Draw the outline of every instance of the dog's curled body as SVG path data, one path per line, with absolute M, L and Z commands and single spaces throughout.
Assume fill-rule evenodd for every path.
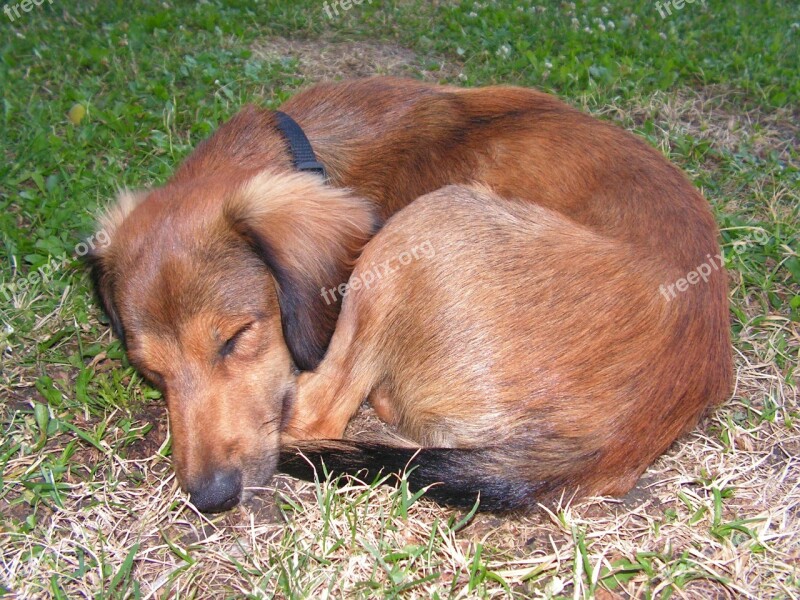
M 685 429 L 694 425 L 710 399 L 727 393 L 715 352 L 686 352 L 686 339 L 702 339 L 710 324 L 692 317 L 686 307 L 701 301 L 707 290 L 692 288 L 683 302 L 670 302 L 658 290 L 668 269 L 636 244 L 598 233 L 534 202 L 500 198 L 485 188 L 451 186 L 422 197 L 395 215 L 366 247 L 350 280 L 360 279 L 373 265 L 391 262 L 396 270 L 368 287 L 349 290 L 329 350 L 316 372 L 300 375 L 295 413 L 287 435 L 337 438 L 364 397 L 371 396 L 381 416 L 409 438 L 434 450 L 394 449 L 369 444 L 299 445 L 304 457 L 287 454 L 282 467 L 285 471 L 308 475 L 308 459 L 322 456 L 332 472 L 366 469 L 375 475 L 392 451 L 391 468 L 408 468 L 414 487 L 441 482 L 429 494 L 445 502 L 469 505 L 480 493 L 483 508 L 504 509 L 530 505 L 564 489 L 583 494 L 622 494 L 628 490 L 647 466 Z M 433 250 L 404 266 L 397 265 L 397 255 L 425 244 Z M 707 350 L 727 342 L 724 322 L 708 341 Z
M 346 282 L 363 246 L 387 219 L 417 198 L 450 184 L 481 184 L 494 192 L 449 191 L 472 210 L 457 248 L 439 247 L 431 267 L 451 257 L 477 280 L 503 280 L 495 296 L 471 286 L 448 308 L 436 305 L 437 286 L 391 283 L 388 290 L 424 308 L 422 293 L 430 299 L 437 321 L 409 312 L 402 330 L 417 337 L 422 351 L 400 348 L 390 334 L 382 340 L 400 373 L 416 372 L 415 378 L 398 375 L 372 391 L 373 402 L 423 441 L 456 446 L 496 416 L 494 431 L 507 437 L 524 430 L 545 459 L 527 479 L 579 485 L 583 491 L 620 493 L 629 487 L 644 464 L 693 423 L 704 408 L 725 398 L 732 378 L 725 273 L 716 268 L 705 281 L 671 297 L 658 293 L 719 253 L 716 227 L 707 203 L 681 172 L 655 150 L 623 130 L 585 115 L 544 93 L 512 87 L 464 89 L 386 78 L 312 86 L 280 107 L 303 127 L 331 180 L 295 171 L 273 111 L 247 106 L 194 151 L 164 186 L 124 196 L 100 222 L 111 242 L 90 256 L 97 292 L 135 367 L 164 391 L 170 416 L 174 462 L 179 481 L 202 510 L 222 510 L 247 497 L 247 488 L 263 486 L 275 468 L 282 433 L 297 415 L 311 438 L 341 429 L 353 406 L 341 411 L 334 400 L 328 425 L 313 431 L 302 401 L 295 406 L 296 370 L 318 369 L 334 330 L 340 306 L 323 293 Z M 430 414 L 414 401 L 443 383 L 485 394 L 480 400 L 465 397 L 448 408 L 474 417 L 460 430 L 438 410 Z M 462 353 L 463 360 L 429 381 L 425 369 L 438 369 L 435 352 Z M 539 253 L 514 258 L 515 233 L 524 230 Z M 509 340 L 505 346 L 491 336 L 481 335 L 493 322 Z M 505 449 L 505 461 L 530 455 L 524 446 Z M 375 308 L 360 300 L 357 315 L 365 320 Z M 420 261 L 398 279 L 426 273 Z M 494 453 L 486 471 L 505 468 Z M 534 313 L 518 323 L 517 306 Z M 525 230 L 531 222 L 552 236 Z M 556 408 L 561 420 L 550 422 L 547 411 Z M 526 209 L 506 207 L 497 195 Z M 470 333 L 459 328 L 470 321 L 477 325 Z M 416 205 L 398 221 L 413 218 Z M 495 220 L 488 230 L 483 214 Z M 316 404 L 323 417 L 330 407 Z

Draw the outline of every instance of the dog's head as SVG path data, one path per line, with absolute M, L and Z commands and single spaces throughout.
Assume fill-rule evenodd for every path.
M 99 222 L 107 245 L 96 245 L 90 259 L 95 287 L 116 334 L 124 341 L 130 359 L 140 372 L 164 393 L 170 417 L 174 463 L 179 480 L 198 508 L 211 512 L 230 508 L 248 494 L 246 488 L 264 485 L 274 471 L 282 427 L 291 409 L 297 370 L 312 370 L 323 356 L 334 327 L 339 307 L 322 292 L 346 281 L 356 257 L 373 232 L 375 223 L 371 204 L 341 189 L 326 186 L 315 174 L 263 172 L 240 181 L 225 181 L 218 177 L 171 184 L 148 192 L 124 193 Z

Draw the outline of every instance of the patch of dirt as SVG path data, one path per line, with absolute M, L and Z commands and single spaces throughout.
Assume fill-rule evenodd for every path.
M 10 419 L 13 412 L 32 412 L 32 407 L 35 401 L 41 401 L 41 396 L 36 389 L 32 387 L 16 388 L 5 387 L 1 390 L 4 396 L 5 419 Z
M 627 509 L 634 509 L 651 502 L 660 505 L 660 502 L 653 492 L 653 484 L 657 483 L 658 478 L 646 472 L 637 482 L 635 486 L 624 496 L 620 499 L 623 505 Z
M 268 484 L 268 489 L 252 498 L 240 509 L 228 512 L 231 523 L 247 524 L 251 517 L 256 523 L 267 524 L 285 522 L 279 507 L 282 495 L 291 498 L 295 501 L 300 500 L 304 502 L 314 502 L 316 498 L 314 489 L 304 483 L 285 475 L 275 474 Z
M 13 522 L 24 522 L 29 515 L 33 513 L 33 509 L 29 503 L 23 500 L 21 496 L 15 495 L 14 497 L 8 498 L 9 497 L 0 498 L 0 522 L 8 518 Z
M 0 404 L 0 417 L 4 432 L 14 431 L 12 423 L 14 419 L 18 418 L 17 413 L 32 414 L 33 399 L 37 398 L 38 392 L 33 388 L 14 388 L 3 386 L 0 390 L 3 400 Z M 4 521 L 17 522 L 23 522 L 32 512 L 32 508 L 28 502 L 24 500 L 21 493 L 12 492 L 4 489 L 0 502 L 0 531 Z
M 390 426 L 380 419 L 370 405 L 365 402 L 360 408 L 356 415 L 349 422 L 344 434 L 344 438 L 348 439 L 366 441 L 383 441 L 396 436 L 393 430 Z
M 147 433 L 124 448 L 124 452 L 127 459 L 140 460 L 151 457 L 156 454 L 167 437 L 168 425 L 165 405 L 156 402 L 143 405 L 133 416 L 138 421 L 137 425 L 148 424 L 152 426 Z
M 299 75 L 310 82 L 346 79 L 382 75 L 415 77 L 434 82 L 456 79 L 461 72 L 462 65 L 440 56 L 419 57 L 414 51 L 396 44 L 367 41 L 333 41 L 328 39 L 302 40 L 274 37 L 257 42 L 251 47 L 255 54 L 269 61 L 295 59 L 298 63 L 297 70 Z

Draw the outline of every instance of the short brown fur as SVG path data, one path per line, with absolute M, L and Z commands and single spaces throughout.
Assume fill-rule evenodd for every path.
M 650 461 L 696 421 L 706 407 L 725 398 L 732 379 L 725 276 L 722 269 L 668 302 L 658 291 L 719 254 L 717 230 L 706 203 L 681 172 L 643 142 L 616 127 L 591 118 L 538 91 L 504 87 L 469 90 L 380 78 L 314 86 L 280 107 L 301 124 L 332 179 L 328 186 L 313 174 L 295 173 L 272 112 L 247 106 L 196 149 L 165 186 L 128 198 L 102 223 L 112 242 L 93 256 L 93 274 L 104 305 L 134 364 L 165 392 L 171 420 L 176 470 L 183 486 L 208 510 L 224 508 L 242 498 L 241 489 L 263 485 L 275 468 L 280 438 L 338 436 L 362 399 L 370 393 L 383 414 L 420 443 L 455 446 L 515 439 L 482 464 L 489 471 L 515 471 L 522 480 L 533 478 L 585 493 L 625 493 Z M 428 237 L 436 248 L 436 258 L 411 264 L 370 292 L 350 295 L 328 356 L 320 365 L 337 320 L 338 303 L 327 303 L 320 291 L 345 283 L 362 248 L 380 224 L 417 198 L 447 185 L 474 182 L 486 187 L 448 189 L 415 201 L 369 244 L 360 266 L 403 251 L 408 243 Z M 211 495 L 216 475 L 225 470 L 240 473 L 240 482 Z M 298 399 L 295 367 L 318 372 L 301 376 Z

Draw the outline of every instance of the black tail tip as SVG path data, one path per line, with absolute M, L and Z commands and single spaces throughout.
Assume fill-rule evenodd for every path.
M 511 477 L 494 475 L 496 468 L 493 449 L 427 448 L 403 448 L 374 443 L 335 440 L 298 443 L 281 451 L 278 466 L 280 472 L 308 481 L 322 480 L 342 475 L 348 475 L 370 484 L 377 483 L 399 486 L 405 483 L 412 494 L 423 492 L 424 497 L 443 505 L 469 510 L 477 505 L 480 512 L 505 512 L 533 506 L 535 497 L 543 486 Z

